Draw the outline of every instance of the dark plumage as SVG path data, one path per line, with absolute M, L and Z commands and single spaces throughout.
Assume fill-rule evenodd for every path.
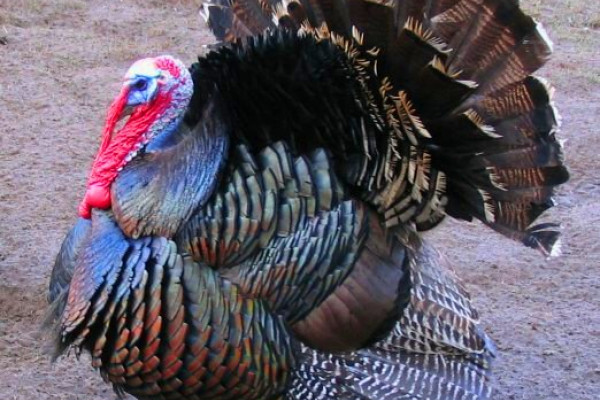
M 446 215 L 467 220 L 475 218 L 504 235 L 551 255 L 557 251 L 558 231 L 553 223 L 535 225 L 536 218 L 551 205 L 554 188 L 569 178 L 555 134 L 558 124 L 546 82 L 529 75 L 545 63 L 551 51 L 541 28 L 511 0 L 345 1 L 218 0 L 204 4 L 205 18 L 221 43 L 185 72 L 168 56 L 135 63 L 110 116 L 133 103 L 137 110 L 121 131 L 132 136 L 114 154 L 127 154 L 123 161 L 100 149 L 97 165 L 119 165 L 118 171 L 95 171 L 100 178 L 88 187 L 83 205 L 93 209 L 96 194 L 110 193 L 109 209 L 92 211 L 91 220 L 81 219 L 67 236 L 54 265 L 49 296 L 57 316 L 57 355 L 70 346 L 91 352 L 94 366 L 118 389 L 144 399 L 487 399 L 491 397 L 490 370 L 495 354 L 494 344 L 481 329 L 468 294 L 442 255 L 421 240 L 417 232 L 435 227 Z

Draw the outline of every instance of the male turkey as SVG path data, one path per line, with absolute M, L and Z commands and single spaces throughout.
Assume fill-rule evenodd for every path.
M 420 239 L 417 231 L 432 228 L 447 215 L 462 219 L 476 218 L 501 233 L 550 255 L 557 249 L 556 224 L 532 224 L 552 203 L 553 188 L 569 178 L 555 136 L 557 122 L 546 83 L 529 75 L 547 60 L 551 50 L 540 26 L 521 12 L 515 0 L 295 1 L 217 0 L 202 7 L 210 27 L 222 43 L 188 69 L 169 55 L 139 60 L 126 73 L 123 88 L 109 109 L 103 138 L 79 211 L 81 217 L 65 239 L 54 267 L 48 296 L 58 316 L 56 331 L 57 355 L 69 347 L 90 351 L 93 364 L 114 387 L 143 399 L 485 399 L 491 397 L 490 364 L 494 357 L 493 344 L 481 329 L 465 289 L 458 283 L 443 257 Z M 126 114 L 131 116 L 115 133 L 117 121 Z

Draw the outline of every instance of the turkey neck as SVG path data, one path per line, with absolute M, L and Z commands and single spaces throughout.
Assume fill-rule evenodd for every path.
M 360 186 L 369 184 L 371 177 L 363 176 L 365 171 L 376 171 L 381 163 L 380 154 L 384 154 L 387 142 L 381 123 L 381 106 L 376 102 L 377 84 L 372 71 L 358 71 L 356 62 L 339 46 L 328 40 L 320 40 L 311 35 L 300 37 L 291 32 L 278 30 L 210 53 L 192 66 L 192 76 L 196 84 L 187 121 L 192 124 L 200 118 L 194 110 L 202 110 L 204 102 L 214 96 L 223 97 L 235 141 L 247 144 L 253 153 L 278 140 L 286 140 L 294 154 L 306 154 L 318 148 L 329 148 L 346 180 Z
M 148 235 L 159 235 L 171 238 L 182 223 L 188 219 L 196 207 L 202 206 L 211 195 L 218 181 L 221 169 L 226 159 L 229 132 L 228 124 L 222 119 L 217 102 L 211 100 L 206 103 L 201 111 L 203 117 L 192 127 L 179 119 L 176 123 L 165 124 L 164 129 L 148 145 L 143 153 L 139 155 L 123 168 L 112 187 L 113 211 L 121 229 L 130 237 L 138 237 Z

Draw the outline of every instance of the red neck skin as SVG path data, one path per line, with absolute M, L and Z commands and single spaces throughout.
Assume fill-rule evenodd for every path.
M 152 125 L 160 118 L 171 103 L 171 93 L 159 93 L 156 98 L 148 104 L 137 106 L 125 125 L 114 135 L 113 134 L 116 125 L 125 108 L 129 91 L 129 87 L 124 87 L 121 92 L 113 102 L 108 111 L 101 145 L 94 161 L 88 180 L 86 192 L 78 211 L 80 216 L 87 219 L 91 217 L 91 208 L 108 209 L 111 205 L 110 186 L 117 176 L 120 169 L 127 163 L 126 158 L 128 154 L 137 149 L 149 136 Z

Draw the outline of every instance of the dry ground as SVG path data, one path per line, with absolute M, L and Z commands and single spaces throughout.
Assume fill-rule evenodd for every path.
M 72 357 L 52 365 L 41 352 L 37 329 L 45 307 L 45 288 L 52 262 L 65 232 L 75 217 L 75 211 L 97 143 L 106 106 L 118 89 L 120 76 L 132 61 L 142 56 L 170 53 L 190 62 L 212 38 L 197 19 L 195 1 L 128 0 L 99 2 L 77 0 L 0 0 L 0 399 L 70 399 L 107 400 L 116 397 L 92 370 L 87 360 L 76 361 Z M 600 118 L 600 2 L 593 0 L 526 0 L 524 6 L 543 21 L 555 43 L 556 56 L 542 72 L 557 86 L 556 102 L 564 119 L 562 137 L 567 139 L 566 152 L 573 178 L 559 193 L 559 205 L 547 218 L 564 222 L 564 256 L 549 261 L 474 224 L 448 222 L 430 238 L 447 251 L 474 296 L 487 329 L 497 341 L 502 355 L 497 367 L 498 399 L 596 399 L 600 390 L 600 205 L 600 168 L 597 161 L 600 145 L 596 133 Z

